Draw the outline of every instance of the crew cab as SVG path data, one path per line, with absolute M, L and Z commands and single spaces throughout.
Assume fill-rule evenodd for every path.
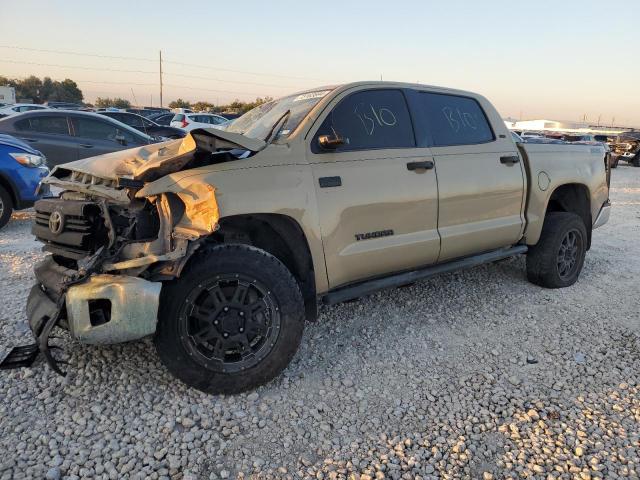
M 33 232 L 50 255 L 35 267 L 36 281 L 27 301 L 27 316 L 37 344 L 11 352 L 4 365 L 27 363 L 41 350 L 53 368 L 60 371 L 46 340 L 55 327 L 67 328 L 76 341 L 91 344 L 109 344 L 153 336 L 160 359 L 179 380 L 208 393 L 236 393 L 272 380 L 286 367 L 299 346 L 305 322 L 316 318 L 317 299 L 331 305 L 444 272 L 526 254 L 526 275 L 533 284 L 548 288 L 567 287 L 577 282 L 594 229 L 606 223 L 610 213 L 608 171 L 603 149 L 597 146 L 516 143 L 495 108 L 482 95 L 445 88 L 390 82 L 359 82 L 301 92 L 261 105 L 229 124 L 226 129 L 194 129 L 185 138 L 58 165 L 42 183 L 62 190 L 59 197 L 37 201 Z

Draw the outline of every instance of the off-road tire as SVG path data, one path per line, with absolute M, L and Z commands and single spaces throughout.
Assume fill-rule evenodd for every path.
M 583 266 L 586 252 L 587 238 L 586 228 L 582 219 L 576 214 L 564 212 L 551 212 L 546 215 L 540 239 L 537 244 L 529 249 L 526 260 L 527 276 L 529 281 L 537 285 L 548 288 L 563 288 L 574 284 L 578 278 Z M 559 256 L 563 242 L 568 236 L 571 231 L 576 238 L 577 248 L 574 267 L 561 276 L 559 264 Z
M 9 221 L 11 217 L 13 209 L 13 202 L 9 193 L 4 187 L 0 186 L 0 199 L 1 203 L 0 208 L 0 229 L 4 227 Z
M 226 244 L 209 248 L 197 254 L 188 264 L 179 279 L 164 284 L 161 296 L 157 331 L 154 340 L 159 357 L 171 373 L 186 384 L 207 393 L 218 394 L 232 394 L 251 389 L 268 382 L 280 374 L 290 362 L 299 347 L 304 327 L 304 307 L 302 295 L 297 282 L 290 272 L 277 258 L 265 251 L 251 246 L 239 244 Z M 269 300 L 278 312 L 278 332 L 268 352 L 257 364 L 240 371 L 231 371 L 208 368 L 194 359 L 199 355 L 188 348 L 193 344 L 185 344 L 184 335 L 185 309 L 189 308 L 189 300 L 198 287 L 213 282 L 217 276 L 239 275 L 267 286 L 269 290 Z

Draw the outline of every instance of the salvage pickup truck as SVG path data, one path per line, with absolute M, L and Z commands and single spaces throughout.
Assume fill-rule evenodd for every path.
M 153 335 L 158 355 L 171 373 L 190 386 L 210 393 L 235 393 L 258 386 L 276 377 L 289 363 L 300 344 L 305 320 L 315 320 L 318 299 L 329 305 L 350 300 L 384 288 L 403 285 L 441 273 L 526 254 L 526 275 L 533 284 L 549 288 L 568 287 L 578 280 L 594 229 L 606 223 L 610 214 L 608 171 L 602 147 L 515 143 L 496 110 L 482 95 L 425 85 L 384 82 L 360 82 L 297 93 L 256 107 L 223 129 L 196 129 L 181 139 L 58 165 L 42 183 L 61 191 L 59 197 L 37 201 L 33 232 L 50 255 L 35 267 L 36 282 L 27 301 L 27 317 L 37 344 L 14 349 L 4 362 L 5 367 L 28 363 L 41 351 L 52 368 L 61 371 L 48 343 L 53 327 L 66 328 L 75 340 L 89 344 L 113 344 Z

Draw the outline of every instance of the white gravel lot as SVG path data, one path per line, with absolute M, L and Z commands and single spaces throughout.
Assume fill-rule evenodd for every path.
M 640 475 L 640 170 L 623 164 L 613 172 L 612 199 L 614 208 L 609 224 L 596 231 L 581 279 L 573 288 L 547 291 L 526 282 L 523 257 L 444 276 L 334 307 L 322 307 L 319 323 L 308 324 L 300 352 L 282 377 L 255 392 L 231 397 L 205 395 L 182 385 L 165 371 L 149 341 L 103 348 L 76 345 L 67 336 L 58 342 L 66 348 L 72 364 L 66 378 L 59 377 L 40 363 L 29 369 L 0 372 L 0 478 L 331 478 L 419 478 L 638 479 Z M 32 279 L 32 266 L 42 255 L 29 233 L 31 213 L 19 213 L 0 235 L 0 348 L 30 341 L 23 308 Z

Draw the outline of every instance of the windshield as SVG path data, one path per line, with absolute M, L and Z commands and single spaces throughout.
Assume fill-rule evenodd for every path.
M 332 90 L 330 89 L 322 89 L 293 95 L 268 102 L 256 107 L 230 123 L 226 130 L 232 132 L 243 134 L 248 137 L 263 140 L 267 137 L 277 121 L 288 111 L 290 112 L 279 133 L 279 137 L 285 137 L 291 134 L 316 104 Z

